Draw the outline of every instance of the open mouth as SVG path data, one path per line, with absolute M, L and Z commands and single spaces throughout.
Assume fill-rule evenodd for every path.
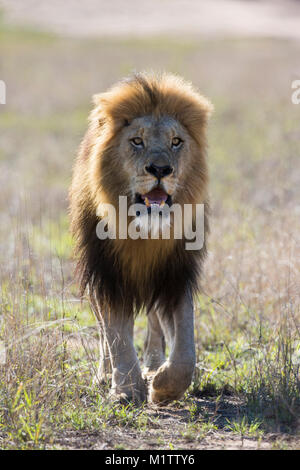
M 136 195 L 136 201 L 134 202 L 146 205 L 148 212 L 151 212 L 151 207 L 156 206 L 157 208 L 157 206 L 161 208 L 166 204 L 169 206 L 173 205 L 172 204 L 172 200 L 171 196 L 166 193 L 163 189 L 157 187 L 147 193 L 142 195 L 138 193 Z

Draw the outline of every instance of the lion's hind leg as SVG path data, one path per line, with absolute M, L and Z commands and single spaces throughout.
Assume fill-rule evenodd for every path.
M 110 354 L 108 345 L 105 336 L 102 325 L 100 323 L 99 340 L 99 350 L 100 356 L 98 369 L 94 381 L 95 384 L 102 385 L 111 383 L 112 374 L 112 370 Z
M 152 375 L 165 361 L 165 340 L 163 331 L 161 326 L 159 320 L 158 316 L 155 310 L 151 310 L 148 314 L 148 322 L 147 331 L 144 348 L 144 354 L 143 358 L 144 362 L 144 368 L 143 372 L 146 377 Z

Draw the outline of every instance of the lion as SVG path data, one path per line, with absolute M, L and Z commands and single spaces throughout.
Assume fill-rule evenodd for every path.
M 76 270 L 82 296 L 87 290 L 89 299 L 99 325 L 100 349 L 100 360 L 97 378 L 101 382 L 111 378 L 110 394 L 114 399 L 124 401 L 164 403 L 181 398 L 191 383 L 195 366 L 194 323 L 193 298 L 199 289 L 199 282 L 206 253 L 206 236 L 208 232 L 208 182 L 206 128 L 212 109 L 211 103 L 182 78 L 171 74 L 139 73 L 121 81 L 105 92 L 94 96 L 94 108 L 90 114 L 88 130 L 82 142 L 74 168 L 70 194 L 71 230 L 75 240 Z M 185 238 L 176 239 L 173 232 L 169 238 L 131 238 L 118 235 L 101 239 L 97 234 L 97 227 L 103 215 L 99 215 L 99 208 L 108 203 L 115 208 L 118 229 L 119 201 L 120 196 L 126 197 L 129 204 L 136 204 L 147 209 L 146 217 L 150 217 L 155 208 L 202 204 L 204 208 L 204 243 L 200 250 L 185 249 Z M 134 320 L 139 311 L 146 311 L 148 321 L 143 360 L 144 369 L 143 374 L 133 342 Z M 126 225 L 134 218 L 126 214 Z M 166 342 L 169 347 L 169 358 L 165 353 Z M 134 216 L 138 226 L 139 212 Z

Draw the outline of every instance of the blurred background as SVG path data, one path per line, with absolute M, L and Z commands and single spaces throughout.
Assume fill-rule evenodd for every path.
M 250 230 L 257 230 L 259 217 L 263 222 L 283 208 L 286 215 L 299 211 L 300 174 L 299 165 L 299 107 L 291 102 L 292 81 L 300 77 L 299 59 L 300 45 L 300 1 L 198 1 L 163 0 L 150 2 L 113 0 L 109 2 L 99 0 L 52 2 L 29 0 L 2 0 L 0 14 L 0 79 L 6 83 L 6 104 L 0 107 L 1 142 L 0 147 L 1 218 L 2 244 L 2 270 L 8 274 L 12 267 L 14 245 L 11 241 L 11 226 L 22 216 L 34 227 L 34 237 L 40 238 L 35 243 L 50 244 L 47 229 L 55 232 L 53 248 L 69 260 L 71 242 L 67 233 L 67 192 L 73 160 L 86 127 L 92 94 L 102 91 L 125 75 L 142 70 L 165 70 L 179 74 L 191 81 L 214 103 L 215 111 L 209 130 L 209 161 L 211 173 L 211 197 L 214 214 L 219 217 L 217 229 L 230 217 L 227 211 L 233 211 L 240 229 L 254 213 L 257 219 Z M 58 219 L 63 225 L 62 241 L 58 241 Z M 222 244 L 229 235 L 226 230 L 222 237 Z
M 226 390 L 248 397 L 252 392 L 260 404 L 260 413 L 265 407 L 265 398 L 272 396 L 271 420 L 283 427 L 278 403 L 284 403 L 288 423 L 293 421 L 299 388 L 298 366 L 291 359 L 300 349 L 299 297 L 300 137 L 300 106 L 292 103 L 292 82 L 300 77 L 300 2 L 285 0 L 264 1 L 254 0 L 138 0 L 84 0 L 51 0 L 0 0 L 0 79 L 6 83 L 6 105 L 0 105 L 0 266 L 2 335 L 10 342 L 10 337 L 36 331 L 44 322 L 63 321 L 65 337 L 55 340 L 55 347 L 42 336 L 40 345 L 23 343 L 23 351 L 11 349 L 10 361 L 15 364 L 14 387 L 21 377 L 32 377 L 59 347 L 68 345 L 70 356 L 62 348 L 63 360 L 70 365 L 87 355 L 74 332 L 85 331 L 92 349 L 97 335 L 94 322 L 87 303 L 80 304 L 73 278 L 72 243 L 68 230 L 67 193 L 76 151 L 85 131 L 93 94 L 104 90 L 125 75 L 142 70 L 164 70 L 176 73 L 191 81 L 216 106 L 209 127 L 210 194 L 212 209 L 211 235 L 209 239 L 209 255 L 203 280 L 203 294 L 198 298 L 196 328 L 199 362 L 198 392 L 206 388 L 216 393 Z M 136 345 L 141 354 L 145 322 L 144 316 L 137 321 Z M 291 377 L 283 386 L 281 373 L 289 360 Z M 290 344 L 289 357 L 280 355 L 284 344 Z M 54 361 L 48 368 L 56 378 L 58 373 Z M 86 382 L 91 367 L 83 367 Z M 259 369 L 261 356 L 268 369 Z M 96 362 L 96 353 L 91 351 L 91 360 Z M 257 366 L 261 374 L 251 376 Z M 231 358 L 241 358 L 234 365 Z M 252 355 L 242 354 L 250 350 Z

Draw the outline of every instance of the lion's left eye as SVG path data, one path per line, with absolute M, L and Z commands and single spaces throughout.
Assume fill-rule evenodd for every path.
M 172 146 L 173 148 L 177 148 L 183 143 L 182 139 L 181 139 L 178 137 L 174 137 L 172 140 Z
M 129 141 L 131 142 L 133 146 L 140 148 L 144 147 L 144 144 L 142 138 L 138 137 L 134 137 L 136 138 L 133 138 Z

